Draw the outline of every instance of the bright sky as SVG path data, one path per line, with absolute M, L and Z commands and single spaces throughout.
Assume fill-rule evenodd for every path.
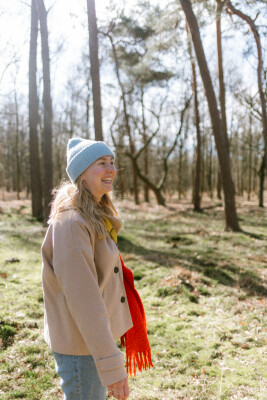
M 81 49 L 82 46 L 88 46 L 88 32 L 86 10 L 86 0 L 45 0 L 45 4 L 48 10 L 52 5 L 48 18 L 50 37 L 49 36 L 51 57 L 51 72 L 52 88 L 56 93 L 66 81 L 66 76 L 69 72 L 70 64 L 74 64 L 80 59 Z M 0 46 L 0 102 L 2 97 L 11 92 L 16 77 L 18 88 L 27 95 L 28 91 L 28 68 L 30 25 L 30 0 L 0 0 L 0 23 L 1 27 Z M 241 60 L 242 48 L 239 41 L 243 38 L 239 35 L 238 43 L 236 40 L 230 40 L 230 46 L 225 46 L 225 54 Z M 214 59 L 214 65 L 216 69 L 216 55 L 209 52 L 208 47 L 209 42 L 213 42 L 215 33 L 215 24 L 213 24 L 205 38 L 205 50 L 208 57 Z M 96 7 L 97 17 L 100 22 L 106 13 L 106 8 L 111 0 L 96 0 Z M 131 5 L 135 3 L 135 0 L 115 0 L 116 5 Z M 5 71 L 6 67 L 15 54 L 19 60 L 16 67 L 11 66 Z M 57 47 L 63 46 L 59 56 L 57 56 Z M 154 3 L 158 0 L 149 0 Z
M 52 69 L 60 70 L 62 74 L 56 74 L 58 79 L 65 75 L 66 65 L 69 61 L 74 62 L 80 55 L 81 44 L 88 42 L 88 33 L 86 15 L 86 0 L 46 0 L 45 4 L 48 10 L 53 5 L 48 17 L 48 24 L 50 35 L 49 39 L 51 49 Z M 27 77 L 29 46 L 30 28 L 30 5 L 30 0 L 26 0 L 22 1 L 18 0 L 0 0 L 0 22 L 1 26 L 0 47 L 0 80 L 6 66 L 15 54 L 19 57 L 18 79 L 19 83 L 24 86 L 27 92 Z M 13 67 L 9 67 L 4 76 L 0 87 L 1 95 L 9 89 L 17 70 Z M 99 18 L 103 14 L 108 1 L 106 0 L 97 1 L 97 14 Z M 57 46 L 63 46 L 60 59 L 55 59 Z
M 63 79 L 66 72 L 66 67 L 68 63 L 74 63 L 80 56 L 80 50 L 83 44 L 88 46 L 88 34 L 86 10 L 86 0 L 44 0 L 47 10 L 52 6 L 48 16 L 48 26 L 50 34 L 49 38 L 52 64 L 52 73 L 56 74 L 57 80 Z M 29 48 L 30 26 L 30 0 L 0 0 L 0 23 L 1 27 L 0 46 L 0 80 L 7 65 L 15 55 L 19 58 L 18 68 L 18 72 L 14 66 L 8 68 L 4 74 L 0 88 L 1 95 L 9 91 L 11 85 L 13 86 L 14 75 L 18 74 L 17 79 L 20 85 L 24 86 L 27 93 L 28 78 L 27 77 Z M 99 20 L 106 14 L 106 8 L 110 0 L 97 0 L 96 7 L 97 16 Z M 56 55 L 56 51 L 58 46 L 64 46 L 59 58 Z M 119 0 L 115 2 L 123 5 L 124 0 Z M 132 0 L 126 2 L 130 4 Z M 56 71 L 61 71 L 58 75 Z

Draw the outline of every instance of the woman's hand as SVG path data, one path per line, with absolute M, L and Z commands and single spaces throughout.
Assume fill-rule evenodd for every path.
M 126 400 L 129 396 L 130 391 L 129 393 L 128 379 L 126 377 L 125 379 L 115 383 L 108 386 L 108 394 L 114 397 L 115 399 L 120 400 Z

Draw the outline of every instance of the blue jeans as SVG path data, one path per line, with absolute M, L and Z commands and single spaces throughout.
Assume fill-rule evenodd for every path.
M 61 384 L 64 395 L 64 400 L 105 400 L 106 398 L 107 388 L 103 386 L 100 381 L 93 357 L 89 355 L 85 356 L 66 355 L 54 352 L 53 352 L 55 360 L 56 371 L 61 378 Z

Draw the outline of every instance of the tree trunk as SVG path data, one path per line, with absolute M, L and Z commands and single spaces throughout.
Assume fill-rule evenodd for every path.
M 142 89 L 141 96 L 142 116 L 142 124 L 143 132 L 144 146 L 147 141 L 146 125 L 144 107 L 144 94 Z M 149 161 L 148 159 L 149 155 L 148 146 L 146 146 L 144 152 L 144 172 L 145 176 L 148 176 L 149 174 Z M 148 184 L 144 182 L 144 198 L 145 202 L 149 202 L 149 188 Z
M 193 190 L 194 196 L 193 195 L 194 211 L 201 211 L 201 204 L 200 206 L 201 200 L 200 192 L 201 182 L 201 143 L 200 122 L 198 102 L 198 93 L 197 80 L 195 62 L 192 56 L 191 57 L 192 74 L 193 80 L 192 84 L 193 88 L 194 100 L 194 107 L 195 121 L 197 141 L 196 150 L 195 175 L 194 173 L 194 186 Z
M 86 95 L 86 139 L 89 139 L 90 137 L 90 83 L 89 78 L 86 83 L 87 94 Z
M 139 205 L 139 192 L 137 178 L 138 173 L 137 172 L 137 166 L 136 168 L 137 163 L 134 162 L 133 159 L 135 156 L 136 151 L 135 150 L 135 145 L 132 136 L 131 129 L 129 121 L 129 114 L 128 116 L 126 97 L 124 89 L 122 82 L 120 78 L 120 72 L 119 63 L 117 55 L 116 48 L 114 44 L 112 36 L 109 34 L 107 35 L 110 41 L 112 48 L 115 63 L 115 67 L 118 83 L 120 87 L 122 96 L 123 108 L 125 127 L 127 135 L 129 139 L 130 150 L 132 163 L 133 181 L 133 185 L 135 204 Z
M 21 177 L 20 161 L 19 152 L 19 146 L 20 148 L 19 139 L 19 119 L 18 106 L 16 88 L 14 93 L 15 111 L 16 126 L 15 131 L 15 145 L 16 165 L 16 184 L 17 200 L 20 200 L 20 195 Z
M 261 122 L 262 120 L 263 134 L 265 145 L 265 167 L 267 170 L 267 120 L 266 101 L 264 92 L 263 87 L 262 79 L 263 73 L 263 63 L 262 50 L 260 38 L 259 33 L 257 27 L 252 19 L 247 15 L 236 9 L 231 3 L 232 2 L 228 0 L 226 4 L 228 10 L 230 14 L 234 14 L 238 16 L 246 22 L 249 26 L 254 36 L 257 48 L 258 58 L 257 75 L 258 83 L 258 87 L 260 98 L 262 117 Z
M 226 112 L 225 91 L 224 77 L 223 66 L 222 45 L 221 24 L 221 20 L 222 4 L 221 0 L 217 0 L 216 19 L 216 27 L 217 49 L 217 62 L 218 66 L 219 88 L 219 95 L 221 114 L 222 124 L 223 130 L 227 144 L 229 145 L 228 141 L 227 126 Z M 221 183 L 220 170 L 218 170 L 217 179 L 217 195 L 218 199 L 221 199 Z
M 245 146 L 243 143 L 241 149 L 242 150 L 241 165 L 241 195 L 243 196 L 245 188 L 245 183 L 246 165 L 246 157 Z
M 2 195 L 1 197 L 2 201 L 5 201 L 5 171 L 3 159 L 3 151 L 1 143 L 0 146 L 0 160 L 2 160 L 2 162 L 0 162 L 0 176 L 1 174 L 0 189 L 2 186 Z
M 136 171 L 138 175 L 149 187 L 154 193 L 156 197 L 158 204 L 161 205 L 165 206 L 165 199 L 161 192 L 162 188 L 163 187 L 159 188 L 152 183 L 147 177 L 142 174 L 138 165 L 136 158 L 132 158 L 131 156 L 132 160 L 132 161 L 135 166 Z
M 44 223 L 46 223 L 50 213 L 50 205 L 52 197 L 51 193 L 53 188 L 53 175 L 52 152 L 52 107 L 50 77 L 50 61 L 48 37 L 47 20 L 47 12 L 45 8 L 43 0 L 37 0 L 40 24 L 41 36 L 42 57 L 43 69 L 43 94 L 44 116 L 43 139 L 43 157 L 44 179 Z
M 125 192 L 124 175 L 124 171 L 122 163 L 122 156 L 120 148 L 118 148 L 116 154 L 116 162 L 119 173 L 118 174 L 118 191 L 121 199 L 124 199 Z
M 213 199 L 213 186 L 212 171 L 213 167 L 212 160 L 212 143 L 209 145 L 211 146 L 209 150 L 209 156 L 208 173 L 208 186 L 210 194 L 210 198 Z
M 258 157 L 258 153 L 254 153 L 254 155 L 252 163 L 253 167 L 252 168 L 252 190 L 255 194 L 257 190 L 257 173 Z
M 181 200 L 183 191 L 182 184 L 182 175 L 183 157 L 183 142 L 181 142 L 179 146 L 179 154 L 178 152 L 179 157 L 178 166 L 178 200 Z
M 264 207 L 264 188 L 265 170 L 265 161 L 266 159 L 265 154 L 262 159 L 261 168 L 260 166 L 259 175 L 260 180 L 259 185 L 259 207 Z
M 219 95 L 221 114 L 222 126 L 225 137 L 225 139 L 227 143 L 227 145 L 229 145 L 228 141 L 227 126 L 226 112 L 225 89 L 224 79 L 223 64 L 222 46 L 221 25 L 221 18 L 222 4 L 221 0 L 216 0 L 217 2 L 216 19 L 216 27 L 217 49 L 217 62 L 218 66 L 219 88 Z
M 236 131 L 235 138 L 236 145 L 235 146 L 235 157 L 236 161 L 235 168 L 236 173 L 237 191 L 238 195 L 242 194 L 241 193 L 241 183 L 240 170 L 239 153 L 240 148 L 239 145 L 239 140 L 238 131 Z
M 220 201 L 222 197 L 221 194 L 221 178 L 219 169 L 218 168 L 217 175 L 217 184 L 216 188 L 217 190 L 217 197 Z
M 144 151 L 144 172 L 147 177 L 149 173 L 149 159 L 148 161 L 149 153 L 148 149 L 147 147 Z M 149 191 L 149 187 L 145 182 L 144 184 L 144 198 L 145 202 L 149 202 L 150 200 Z M 145 140 L 147 139 L 145 136 Z
M 205 56 L 200 36 L 198 24 L 195 16 L 193 12 L 190 0 L 180 0 L 183 9 L 191 32 L 192 39 L 194 44 L 196 56 L 198 61 L 199 67 L 203 82 L 208 103 L 209 111 L 213 129 L 220 166 L 222 184 L 224 193 L 225 211 L 226 229 L 236 231 L 240 231 L 236 209 L 235 198 L 235 189 L 231 173 L 230 162 L 228 147 L 225 136 L 223 132 L 222 123 L 218 109 L 217 102 Z
M 118 172 L 117 177 L 117 188 L 119 195 L 121 199 L 124 199 L 125 191 L 124 171 L 123 164 L 123 155 L 122 151 L 123 145 L 123 134 L 120 129 L 118 132 L 118 140 L 117 144 L 113 133 L 113 126 L 114 126 L 119 114 L 119 107 L 116 114 L 116 115 L 109 129 L 110 131 L 113 144 L 116 150 L 116 163 Z
M 206 158 L 207 150 L 207 136 L 205 135 L 203 135 L 202 140 L 202 162 L 201 177 L 201 181 L 200 179 L 201 185 L 201 190 L 200 192 L 202 196 L 205 192 L 206 188 L 206 168 L 207 168 L 206 164 L 207 156 Z M 203 131 L 205 132 L 206 131 L 205 127 L 203 127 Z
M 249 135 L 248 142 L 249 146 L 248 163 L 248 185 L 247 194 L 247 198 L 248 202 L 250 200 L 251 192 L 252 171 L 252 143 L 253 145 L 252 140 L 252 118 L 250 113 L 249 120 Z
M 98 48 L 98 36 L 96 16 L 95 5 L 95 0 L 87 0 L 88 27 L 89 31 L 89 48 L 90 56 L 91 76 L 92 80 L 93 102 L 94 118 L 95 136 L 95 140 L 99 141 L 103 141 L 102 120 L 101 92 L 100 83 L 99 65 Z
M 139 197 L 139 192 L 137 176 L 136 164 L 133 162 L 132 161 L 133 175 L 133 181 L 134 195 L 135 203 L 136 205 L 140 204 Z M 132 155 L 133 154 L 135 153 L 135 150 L 133 150 L 133 146 L 131 145 L 130 147 Z
M 195 59 L 192 53 L 192 38 L 190 37 L 190 33 L 188 23 L 186 27 L 188 34 L 188 47 L 191 61 L 192 75 L 192 88 L 194 99 L 194 121 L 196 129 L 196 135 L 197 141 L 195 157 L 195 165 L 193 177 L 193 202 L 195 211 L 201 211 L 200 201 L 201 203 L 201 197 L 200 193 L 201 189 L 201 143 L 200 122 L 198 100 L 198 94 L 197 77 L 196 72 Z
M 31 9 L 31 33 L 30 44 L 29 67 L 29 131 L 30 135 L 29 140 L 30 164 L 30 175 L 32 199 L 32 214 L 37 220 L 41 221 L 43 217 L 42 196 L 42 186 L 40 168 L 39 146 L 38 141 L 38 102 L 36 78 L 37 66 L 37 47 L 38 25 L 38 15 L 36 5 L 36 1 L 32 0 Z

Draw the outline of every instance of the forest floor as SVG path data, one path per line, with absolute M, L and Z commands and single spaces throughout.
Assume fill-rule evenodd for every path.
M 184 200 L 178 204 L 173 203 L 165 207 L 146 204 L 137 207 L 128 201 L 121 201 L 121 211 L 125 221 L 125 226 L 119 235 L 119 246 L 126 264 L 133 269 L 137 288 L 143 300 L 147 317 L 148 333 L 151 345 L 154 367 L 130 380 L 131 400 L 158 400 L 267 399 L 267 218 L 266 209 L 257 208 L 257 203 L 238 200 L 238 213 L 243 233 L 224 232 L 224 216 L 221 202 L 206 200 L 202 213 L 195 213 L 189 203 Z M 43 299 L 42 295 L 40 246 L 45 233 L 45 227 L 31 218 L 29 201 L 18 201 L 10 199 L 0 203 L 0 399 L 5 400 L 23 399 L 32 400 L 55 400 L 62 399 L 59 380 L 54 371 L 53 356 L 43 340 Z

